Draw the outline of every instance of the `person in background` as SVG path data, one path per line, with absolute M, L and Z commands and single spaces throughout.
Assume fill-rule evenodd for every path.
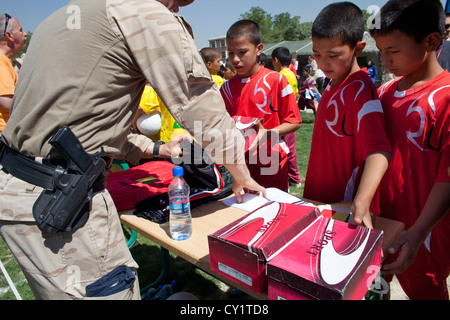
M 444 37 L 443 35 L 444 40 L 449 41 L 450 39 L 450 13 L 446 13 L 445 16 L 445 22 Z
M 375 84 L 376 80 L 377 70 L 376 66 L 374 65 L 372 60 L 370 59 L 368 59 L 367 63 L 366 70 L 373 83 Z
M 236 76 L 236 72 L 230 62 L 229 59 L 227 59 L 225 65 L 223 66 L 224 80 L 225 81 L 227 81 L 231 79 L 235 76 Z
M 177 136 L 181 136 L 188 133 L 186 130 L 180 127 L 153 88 L 148 83 L 146 85 L 140 101 L 140 107 L 137 112 L 133 121 L 133 126 L 135 133 L 144 134 L 154 141 L 160 141 L 167 143 L 173 138 Z
M 8 14 L 0 15 L 0 95 L 0 133 L 2 132 L 9 118 L 11 104 L 14 96 L 15 87 L 18 79 L 18 75 L 13 66 L 13 59 L 20 50 L 25 46 L 25 42 L 27 35 L 16 18 L 11 16 Z
M 313 110 L 314 116 L 317 113 L 315 101 L 316 95 L 319 102 L 320 96 L 314 77 L 312 77 L 310 73 L 312 68 L 308 65 L 302 68 L 302 76 L 299 81 L 299 92 L 298 96 L 299 98 L 297 102 L 298 104 L 299 110 L 304 110 L 305 108 Z
M 297 97 L 298 91 L 298 84 L 296 75 L 290 67 L 292 65 L 290 56 L 290 52 L 288 48 L 284 47 L 277 47 L 272 53 L 272 63 L 276 71 L 279 72 L 285 76 L 291 86 L 295 96 Z M 296 133 L 292 132 L 284 136 L 284 140 L 289 148 L 288 161 L 288 170 L 289 184 L 297 187 L 301 187 L 301 178 L 299 173 L 298 166 L 296 148 Z
M 210 48 L 204 48 L 200 50 L 200 54 L 201 54 L 211 75 L 214 82 L 218 85 L 219 89 L 220 89 L 224 82 L 224 81 L 223 77 L 219 75 L 222 65 L 220 54 L 216 49 Z
M 267 55 L 263 53 L 261 53 L 258 57 L 258 62 L 261 67 L 266 67 L 266 65 L 268 61 Z

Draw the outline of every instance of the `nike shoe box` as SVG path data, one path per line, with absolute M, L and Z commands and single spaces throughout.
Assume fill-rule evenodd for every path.
M 351 224 L 322 216 L 292 239 L 278 254 L 271 258 L 267 265 L 267 274 L 269 278 L 268 289 L 268 296 L 270 300 L 361 300 L 367 292 L 380 269 L 383 231 L 376 230 Z
M 208 236 L 211 269 L 231 280 L 257 293 L 266 292 L 268 280 L 265 270 L 267 262 L 275 253 L 305 228 L 312 224 L 315 220 L 321 217 L 320 211 L 314 206 L 273 202 L 269 202 L 214 233 Z

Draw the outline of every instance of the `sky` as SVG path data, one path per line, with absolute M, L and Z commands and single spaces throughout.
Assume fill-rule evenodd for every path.
M 226 32 L 231 25 L 240 19 L 240 15 L 249 11 L 251 7 L 258 6 L 273 16 L 282 13 L 289 12 L 291 16 L 301 16 L 300 22 L 312 22 L 323 7 L 333 2 L 329 0 L 242 0 L 195 0 L 193 4 L 180 8 L 179 14 L 185 17 L 192 27 L 194 32 L 196 43 L 199 48 L 209 46 L 208 39 L 218 37 L 225 36 Z M 25 31 L 29 31 L 33 32 L 39 24 L 41 22 L 52 13 L 70 1 L 66 0 L 0 0 L 0 10 L 9 14 L 17 18 Z M 366 10 L 371 6 L 375 6 L 382 7 L 386 1 L 382 0 L 353 0 L 353 2 L 361 8 Z M 445 5 L 446 0 L 441 0 L 441 4 Z

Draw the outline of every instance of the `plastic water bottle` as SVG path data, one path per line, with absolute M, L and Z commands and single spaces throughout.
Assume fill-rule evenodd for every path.
M 173 167 L 173 174 L 174 177 L 168 188 L 169 203 L 170 211 L 169 221 L 171 237 L 175 240 L 184 240 L 190 238 L 192 231 L 192 221 L 190 209 L 190 198 L 189 200 L 190 189 L 183 177 L 183 167 Z
M 170 296 L 173 294 L 175 285 L 176 285 L 176 281 L 174 280 L 169 284 L 163 285 L 159 291 L 153 298 L 153 300 L 167 300 L 169 296 Z
M 159 287 L 157 288 L 153 287 L 148 290 L 142 295 L 141 300 L 153 300 L 155 295 L 159 292 L 161 288 Z

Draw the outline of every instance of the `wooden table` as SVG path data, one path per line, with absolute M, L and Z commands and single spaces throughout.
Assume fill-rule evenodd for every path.
M 249 213 L 233 207 L 226 206 L 220 201 L 214 201 L 191 210 L 192 216 L 193 232 L 189 239 L 182 241 L 174 241 L 170 236 L 168 223 L 160 225 L 143 218 L 136 217 L 133 213 L 134 210 L 122 212 L 120 214 L 120 218 L 123 224 L 156 243 L 224 282 L 258 299 L 267 299 L 267 292 L 262 294 L 258 294 L 234 282 L 211 270 L 210 266 L 208 241 L 207 236 L 245 215 Z M 399 222 L 377 217 L 374 225 L 375 229 L 384 231 L 383 243 L 382 247 L 387 256 L 387 248 L 392 242 L 394 238 L 403 228 L 403 224 Z

